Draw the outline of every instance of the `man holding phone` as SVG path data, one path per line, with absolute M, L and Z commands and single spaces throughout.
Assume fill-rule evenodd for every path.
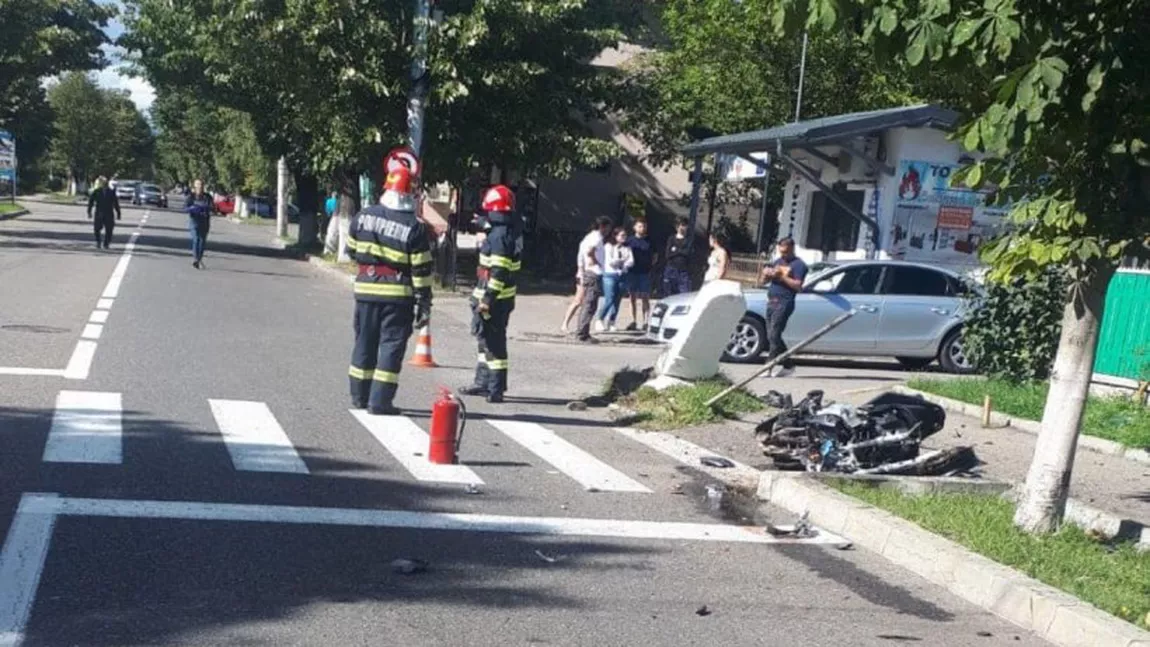
M 762 282 L 768 286 L 768 298 L 766 310 L 767 335 L 769 347 L 768 362 L 786 352 L 787 348 L 782 338 L 787 322 L 794 311 L 796 294 L 801 290 L 808 271 L 807 265 L 794 254 L 795 244 L 792 238 L 784 238 L 777 243 L 779 257 L 767 265 L 762 272 Z M 773 377 L 784 377 L 794 373 L 794 362 L 788 358 L 772 370 Z

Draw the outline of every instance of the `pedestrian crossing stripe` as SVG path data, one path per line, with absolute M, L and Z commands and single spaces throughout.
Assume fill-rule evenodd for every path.
M 122 398 L 120 393 L 61 391 L 42 459 L 49 463 L 118 464 L 123 462 Z M 307 476 L 311 471 L 281 424 L 265 402 L 208 398 L 207 403 L 234 470 L 241 472 L 274 473 Z M 652 489 L 541 424 L 523 420 L 491 419 L 481 421 L 551 467 L 554 471 L 590 492 L 610 492 L 651 495 Z M 481 485 L 485 482 L 468 464 L 435 465 L 428 460 L 429 436 L 420 425 L 407 416 L 373 416 L 362 410 L 351 410 L 351 415 L 414 480 L 431 483 Z M 700 465 L 700 457 L 716 454 L 671 435 L 627 429 L 614 429 L 617 434 L 726 483 L 734 477 L 747 481 L 757 478 L 757 471 L 740 463 L 731 469 L 720 470 Z

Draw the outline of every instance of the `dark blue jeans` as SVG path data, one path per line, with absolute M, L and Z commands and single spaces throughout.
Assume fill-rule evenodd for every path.
M 689 273 L 685 270 L 681 270 L 670 267 L 665 267 L 662 279 L 663 296 L 668 296 L 690 292 L 690 278 Z
M 605 274 L 602 278 L 604 297 L 597 316 L 598 319 L 609 325 L 614 324 L 617 318 L 620 304 L 625 288 L 625 279 L 624 275 Z
M 780 299 L 775 297 L 769 299 L 766 311 L 766 324 L 767 340 L 769 348 L 768 361 L 774 359 L 787 351 L 787 347 L 782 337 L 789 319 L 794 312 L 795 304 L 794 299 Z M 795 362 L 788 358 L 782 361 L 783 368 L 793 368 Z
M 200 216 L 189 216 L 189 230 L 191 234 L 191 249 L 193 254 L 194 260 L 198 261 L 202 259 L 207 236 L 210 228 L 210 221 L 208 217 Z

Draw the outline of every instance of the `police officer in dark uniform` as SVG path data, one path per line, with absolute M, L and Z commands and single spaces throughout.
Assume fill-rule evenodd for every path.
M 488 189 L 481 206 L 486 235 L 481 245 L 476 287 L 471 298 L 473 313 L 472 331 L 478 338 L 479 355 L 474 383 L 461 390 L 464 395 L 484 395 L 489 403 L 502 403 L 508 382 L 508 363 L 507 330 L 510 316 L 515 307 L 516 277 L 521 267 L 522 228 L 514 211 L 514 196 L 507 186 L 497 185 Z
M 358 213 L 349 227 L 349 246 L 358 265 L 358 272 L 354 285 L 356 304 L 354 324 L 356 338 L 349 374 L 353 408 L 365 408 L 373 415 L 394 415 L 399 412 L 393 403 L 398 386 L 398 379 L 408 341 L 413 329 L 427 325 L 430 319 L 433 262 L 427 228 L 415 215 L 412 172 L 407 167 L 388 172 L 381 205 L 369 206 Z

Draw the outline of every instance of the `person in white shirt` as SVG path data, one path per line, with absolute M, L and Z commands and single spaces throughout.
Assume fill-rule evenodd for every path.
M 612 228 L 613 222 L 609 217 L 601 216 L 596 220 L 596 227 L 584 238 L 579 247 L 579 261 L 581 265 L 581 277 L 580 282 L 583 289 L 583 297 L 581 301 L 579 319 L 576 335 L 580 341 L 591 343 L 596 342 L 590 335 L 591 322 L 595 315 L 602 287 L 600 280 L 605 263 L 604 243 Z
M 585 246 L 597 244 L 602 247 L 602 237 L 598 223 L 595 223 L 591 230 L 582 240 L 577 253 L 575 282 L 577 287 L 567 309 L 560 329 L 563 334 L 569 333 L 569 325 L 581 306 L 585 291 L 582 283 L 583 271 L 586 257 Z
M 710 245 L 712 250 L 708 258 L 708 268 L 704 278 L 704 283 L 719 279 L 725 278 L 728 270 L 730 258 L 727 248 L 727 239 L 721 234 L 715 233 L 710 236 Z
M 625 286 L 626 273 L 635 265 L 632 250 L 627 245 L 627 231 L 616 227 L 609 242 L 604 245 L 604 258 L 602 279 L 604 298 L 597 316 L 596 331 L 603 331 L 618 332 L 615 324 Z

